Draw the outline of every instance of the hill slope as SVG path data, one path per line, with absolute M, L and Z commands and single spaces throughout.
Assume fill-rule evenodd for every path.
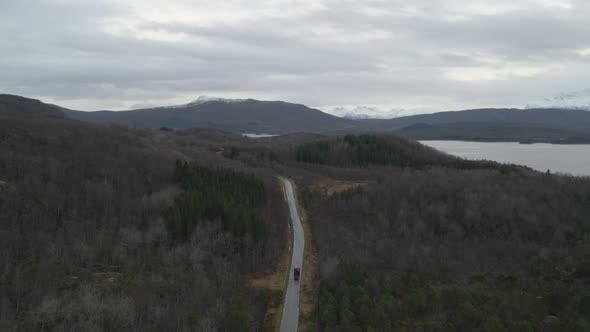
M 299 132 L 343 134 L 365 132 L 396 132 L 415 139 L 424 139 L 492 141 L 544 142 L 559 143 L 590 143 L 590 111 L 570 109 L 480 109 L 417 115 L 390 119 L 370 119 L 354 120 L 340 118 L 303 105 L 277 101 L 262 101 L 250 99 L 233 100 L 200 98 L 196 101 L 185 105 L 125 111 L 107 111 L 89 112 L 69 110 L 22 97 L 7 95 L 0 95 L 0 111 L 14 112 L 59 117 L 65 117 L 98 124 L 115 124 L 140 128 L 153 128 L 168 127 L 177 129 L 192 128 L 213 128 L 242 133 L 286 134 Z
M 547 142 L 557 144 L 563 144 L 590 143 L 590 135 L 586 132 L 576 131 L 533 124 L 521 123 L 468 122 L 456 122 L 445 124 L 429 124 L 421 123 L 413 124 L 396 131 L 401 135 L 414 139 L 431 140 L 446 140 L 489 141 L 499 141 L 528 143 Z
M 578 131 L 590 131 L 590 111 L 567 109 L 556 109 L 552 108 L 544 109 L 490 109 L 479 109 L 459 111 L 451 111 L 428 114 L 415 115 L 385 120 L 362 120 L 361 122 L 366 126 L 370 128 L 386 130 L 396 130 L 413 124 L 422 123 L 434 125 L 438 124 L 461 123 L 501 123 L 526 124 Z
M 338 167 L 349 167 L 384 166 L 407 167 L 418 169 L 429 167 L 447 167 L 461 169 L 495 169 L 507 172 L 524 170 L 528 168 L 515 165 L 501 164 L 490 161 L 471 161 L 446 154 L 421 144 L 415 141 L 392 135 L 378 135 L 365 134 L 361 135 L 347 135 L 343 137 L 330 138 L 302 144 L 297 147 L 294 153 L 294 159 L 300 162 L 325 165 L 330 165 Z
M 286 217 L 279 186 L 270 170 L 262 168 L 253 169 L 242 163 L 225 158 L 209 149 L 209 141 L 224 143 L 240 136 L 205 130 L 178 131 L 172 132 L 95 125 L 57 117 L 33 116 L 45 107 L 36 101 L 18 99 L 18 107 L 0 110 L 0 261 L 0 331 L 27 331 L 50 330 L 95 331 L 262 330 L 265 308 L 270 297 L 268 291 L 248 288 L 243 281 L 274 267 L 281 250 L 287 223 L 276 223 Z M 199 165 L 178 162 L 177 157 L 189 161 L 199 161 Z
M 567 109 L 480 109 L 416 115 L 384 120 L 358 120 L 368 131 L 396 131 L 406 136 L 417 139 L 496 141 L 540 142 L 563 143 L 586 143 L 590 141 L 590 112 L 585 110 Z
M 336 117 L 306 106 L 278 101 L 262 101 L 249 99 L 230 102 L 219 100 L 214 100 L 175 107 L 165 107 L 116 112 L 110 111 L 90 112 L 66 111 L 67 116 L 80 120 L 97 123 L 111 123 L 139 127 L 158 128 L 163 126 L 175 128 L 211 127 L 231 131 L 246 133 L 284 134 L 294 132 L 323 132 L 339 130 L 352 130 L 359 126 L 354 121 Z
M 49 116 L 58 118 L 62 118 L 66 115 L 60 110 L 60 108 L 52 105 L 46 104 L 38 100 L 14 95 L 4 94 L 0 94 L 0 112 L 17 113 L 30 116 L 33 115 Z

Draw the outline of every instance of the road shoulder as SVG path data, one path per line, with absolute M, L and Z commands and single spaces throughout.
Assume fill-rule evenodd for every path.
M 317 325 L 317 312 L 319 293 L 319 274 L 317 252 L 312 239 L 310 226 L 308 220 L 308 216 L 299 199 L 300 193 L 298 186 L 291 180 L 296 200 L 297 206 L 305 236 L 305 241 L 303 263 L 304 270 L 305 272 L 302 277 L 302 283 L 300 297 L 299 331 L 314 331 L 318 330 Z
M 285 244 L 278 262 L 274 270 L 269 274 L 258 277 L 249 282 L 249 286 L 253 288 L 265 290 L 269 292 L 269 299 L 266 310 L 263 327 L 263 331 L 272 332 L 279 331 L 287 288 L 291 262 L 292 232 L 292 227 L 289 221 L 288 225 L 285 229 Z M 283 182 L 279 179 L 277 179 L 284 195 L 285 195 L 285 188 Z M 285 207 L 288 209 L 288 202 Z

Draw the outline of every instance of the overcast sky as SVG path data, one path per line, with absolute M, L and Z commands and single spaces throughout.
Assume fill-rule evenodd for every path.
M 407 112 L 426 112 L 481 107 L 521 107 L 564 92 L 583 91 L 590 87 L 590 1 L 584 0 L 349 0 L 226 0 L 0 0 L 0 91 L 37 98 L 66 107 L 85 110 L 122 109 L 186 103 L 202 95 L 291 101 L 329 110 L 337 106 L 374 105 L 383 110 L 403 109 Z

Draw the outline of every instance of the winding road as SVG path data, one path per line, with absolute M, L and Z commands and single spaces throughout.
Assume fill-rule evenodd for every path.
M 293 238 L 292 246 L 291 250 L 292 254 L 290 269 L 288 274 L 287 287 L 280 326 L 280 332 L 296 332 L 298 327 L 300 290 L 300 281 L 293 280 L 293 273 L 294 267 L 299 266 L 301 270 L 302 281 L 304 272 L 303 265 L 304 239 L 304 233 L 297 207 L 295 196 L 291 182 L 287 178 L 278 177 L 283 184 L 284 190 L 289 207 Z

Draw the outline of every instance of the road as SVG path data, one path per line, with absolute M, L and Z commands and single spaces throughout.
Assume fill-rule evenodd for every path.
M 303 265 L 304 239 L 304 233 L 297 207 L 295 196 L 291 182 L 287 178 L 279 177 L 282 182 L 289 208 L 292 227 L 293 240 L 292 245 L 292 255 L 290 269 L 288 276 L 288 281 L 280 327 L 280 332 L 296 332 L 298 327 L 299 311 L 300 287 L 301 281 L 293 281 L 293 269 L 298 265 L 301 269 L 301 273 L 302 281 L 304 272 Z

